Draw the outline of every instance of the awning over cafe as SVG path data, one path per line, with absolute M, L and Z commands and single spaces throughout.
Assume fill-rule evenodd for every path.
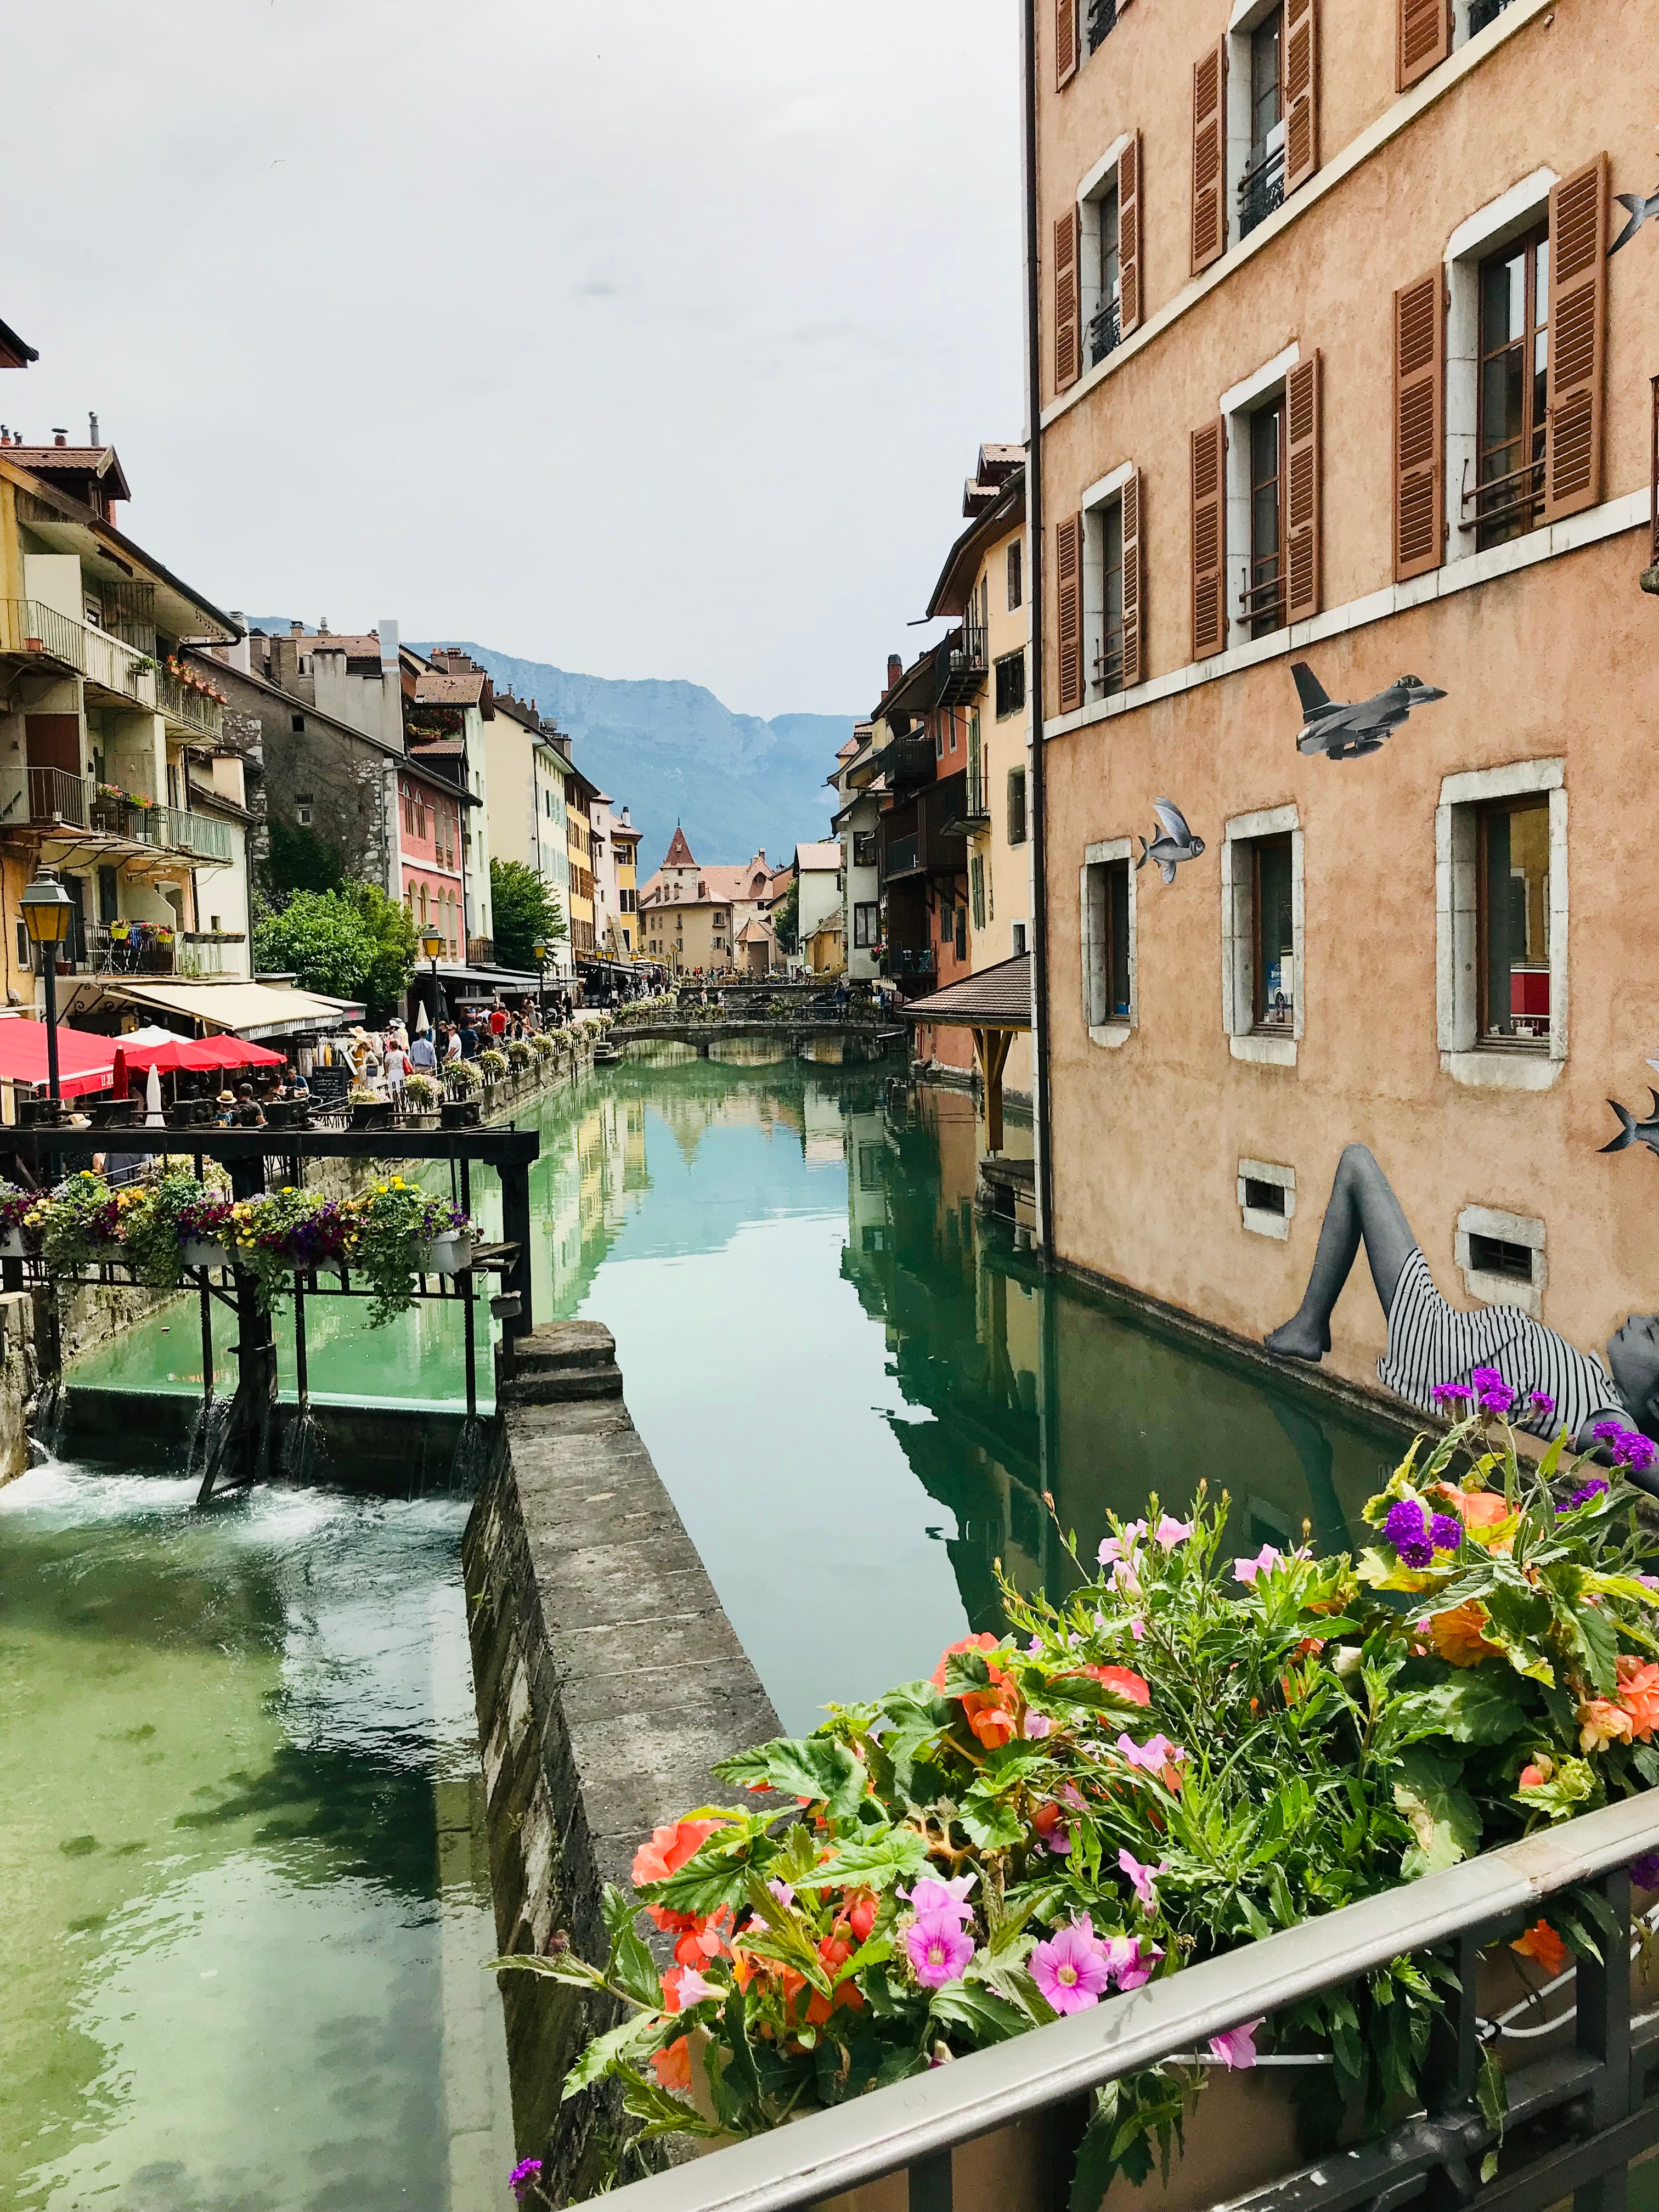
M 363 1018 L 363 1004 L 293 988 L 252 982 L 208 983 L 152 982 L 145 981 L 110 985 L 109 997 L 153 1008 L 245 1036 L 259 1038 L 336 1030 Z
M 111 1086 L 118 1040 L 76 1029 L 59 1023 L 57 1030 L 61 1093 L 71 1097 L 104 1091 Z M 25 1018 L 0 1021 L 0 1082 L 45 1086 L 48 1081 L 46 1025 L 42 1021 Z

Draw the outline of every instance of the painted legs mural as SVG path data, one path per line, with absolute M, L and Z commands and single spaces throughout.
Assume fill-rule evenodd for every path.
M 1436 1412 L 1432 1393 L 1437 1383 L 1468 1384 L 1473 1367 L 1494 1367 L 1517 1395 L 1515 1425 L 1547 1439 L 1565 1427 L 1578 1449 L 1593 1449 L 1591 1430 L 1599 1420 L 1615 1419 L 1659 1441 L 1659 1316 L 1631 1316 L 1607 1346 L 1607 1369 L 1544 1325 L 1516 1310 L 1495 1306 L 1462 1313 L 1441 1296 L 1398 1200 L 1369 1148 L 1352 1144 L 1343 1152 L 1322 1227 L 1309 1284 L 1297 1314 L 1264 1339 L 1268 1350 L 1316 1364 L 1331 1346 L 1329 1320 L 1362 1245 L 1387 1325 L 1387 1351 L 1377 1369 L 1382 1381 L 1421 1411 Z

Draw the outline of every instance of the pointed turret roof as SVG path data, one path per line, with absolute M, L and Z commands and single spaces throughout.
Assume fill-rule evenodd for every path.
M 681 866 L 695 867 L 696 864 L 681 826 L 678 824 L 663 864 L 663 867 Z

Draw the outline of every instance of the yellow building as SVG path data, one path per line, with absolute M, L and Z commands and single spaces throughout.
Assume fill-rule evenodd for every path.
M 568 879 L 568 942 L 573 957 L 591 957 L 595 950 L 595 916 L 592 828 L 588 811 L 599 788 L 572 766 L 566 786 L 566 823 Z
M 628 823 L 626 808 L 621 817 L 612 822 L 610 833 L 614 851 L 618 902 L 617 922 L 623 959 L 632 962 L 641 951 L 641 940 L 637 880 L 637 855 L 641 834 Z

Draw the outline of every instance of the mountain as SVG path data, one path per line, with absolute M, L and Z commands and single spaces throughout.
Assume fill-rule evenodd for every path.
M 495 684 L 536 703 L 575 739 L 574 757 L 584 772 L 629 811 L 641 832 L 641 881 L 659 866 L 678 820 L 699 861 L 741 864 L 763 847 L 775 864 L 792 853 L 795 842 L 826 837 L 832 801 L 825 780 L 853 727 L 854 717 L 792 713 L 767 720 L 732 712 L 704 687 L 683 680 L 610 680 L 572 672 L 447 636 L 488 670 Z

